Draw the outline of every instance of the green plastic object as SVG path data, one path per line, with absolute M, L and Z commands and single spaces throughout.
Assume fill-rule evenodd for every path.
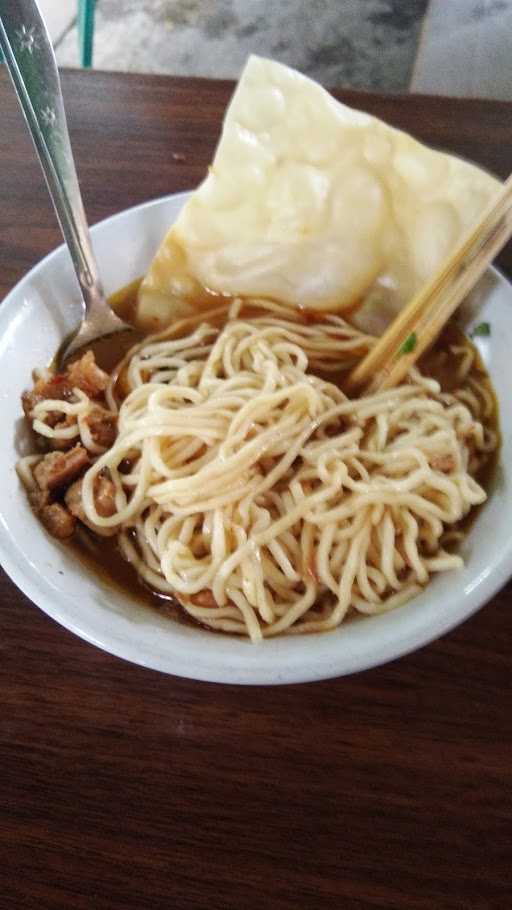
M 80 64 L 84 67 L 89 69 L 92 65 L 94 28 L 95 4 L 97 0 L 78 0 L 78 17 Z M 0 64 L 3 63 L 3 56 L 0 50 Z
M 93 48 L 94 24 L 95 6 L 96 0 L 79 0 L 78 7 L 79 52 L 81 65 L 85 68 L 89 68 L 92 66 Z

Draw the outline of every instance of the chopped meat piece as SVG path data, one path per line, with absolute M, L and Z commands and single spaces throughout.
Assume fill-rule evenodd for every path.
M 106 449 L 110 447 L 114 443 L 117 433 L 117 420 L 116 415 L 100 406 L 95 406 L 91 411 L 90 415 L 85 419 L 89 426 L 92 438 L 96 444 Z
M 81 479 L 74 482 L 67 490 L 65 496 L 65 501 L 68 508 L 73 515 L 84 522 L 85 520 L 85 514 L 83 509 L 82 496 L 82 479 Z
M 22 396 L 22 404 L 25 415 L 30 421 L 34 419 L 34 408 L 37 404 L 46 399 L 61 400 L 75 400 L 73 389 L 77 387 L 92 399 L 100 398 L 107 387 L 109 379 L 107 374 L 96 365 L 93 351 L 88 351 L 77 361 L 68 366 L 64 372 L 42 377 L 35 382 L 33 390 L 24 392 Z M 63 419 L 59 413 L 49 413 L 45 421 L 51 428 Z
M 53 491 L 71 483 L 90 462 L 87 452 L 83 447 L 79 445 L 67 452 L 52 452 L 46 455 L 36 466 L 34 470 L 34 477 L 41 490 Z
M 94 495 L 96 507 L 99 514 L 103 517 L 110 517 L 116 512 L 115 497 L 115 487 L 112 481 L 105 477 L 99 476 L 96 480 L 94 488 Z
M 65 507 L 58 503 L 53 503 L 44 506 L 39 513 L 40 519 L 51 535 L 59 539 L 65 539 L 70 537 L 74 531 L 76 520 Z
M 89 426 L 93 442 L 107 450 L 114 442 L 117 434 L 117 419 L 116 415 L 99 405 L 95 405 L 92 409 L 90 414 L 84 420 Z M 71 448 L 76 445 L 78 433 L 77 428 L 77 436 L 70 439 L 62 438 L 49 438 L 48 443 L 52 450 L 64 451 Z M 53 426 L 58 429 L 69 427 L 76 423 L 76 417 L 73 415 L 69 415 L 64 419 Z
M 73 398 L 73 390 L 65 374 L 56 374 L 47 379 L 40 379 L 36 382 L 32 391 L 27 391 L 22 394 L 22 404 L 25 415 L 29 420 L 33 419 L 33 408 L 40 402 L 46 399 L 61 400 L 69 400 Z M 54 422 L 58 421 L 59 417 L 57 415 Z M 47 419 L 46 423 L 53 424 Z
M 43 507 L 49 504 L 50 500 L 50 495 L 48 490 L 42 490 L 36 486 L 35 488 L 28 491 L 28 498 L 31 505 L 35 512 L 39 513 Z
M 115 534 L 118 530 L 114 528 L 100 528 L 88 519 L 83 508 L 82 491 L 82 478 L 70 486 L 65 495 L 65 501 L 67 506 L 71 513 L 83 523 L 93 530 L 107 536 Z M 103 517 L 109 517 L 115 513 L 115 487 L 111 480 L 105 477 L 99 476 L 96 480 L 94 490 L 95 503 L 98 513 Z
M 33 409 L 38 402 L 42 400 L 42 396 L 36 393 L 35 388 L 31 391 L 26 391 L 22 393 L 21 400 L 24 413 L 27 419 L 31 420 L 33 417 Z
M 78 427 L 75 435 L 73 438 L 49 438 L 46 440 L 47 444 L 52 450 L 65 451 L 72 448 L 77 444 L 78 438 Z M 77 424 L 76 415 L 66 415 L 66 418 L 60 420 L 56 423 L 50 423 L 48 418 L 44 421 L 47 425 L 48 423 L 56 429 L 63 429 Z M 61 413 L 58 417 L 62 417 Z
M 218 605 L 214 597 L 211 589 L 205 589 L 190 597 L 191 603 L 196 606 L 210 608 L 216 608 Z
M 34 391 L 26 391 L 22 393 L 21 400 L 24 413 L 27 419 L 32 419 L 32 412 L 35 405 L 40 398 L 37 397 Z
M 447 473 L 455 469 L 456 465 L 455 459 L 453 455 L 448 453 L 446 454 L 433 457 L 431 463 L 432 468 L 439 471 Z
M 67 369 L 67 377 L 68 381 L 72 387 L 78 387 L 90 397 L 95 398 L 101 397 L 107 387 L 109 379 L 108 374 L 106 373 L 97 366 L 94 355 L 92 351 L 87 351 L 79 360 L 69 365 Z
M 28 491 L 28 497 L 32 507 L 39 518 L 49 532 L 53 536 L 59 539 L 64 539 L 68 538 L 73 534 L 76 523 L 76 520 L 62 504 L 51 501 L 51 494 L 48 489 L 41 490 L 36 487 Z

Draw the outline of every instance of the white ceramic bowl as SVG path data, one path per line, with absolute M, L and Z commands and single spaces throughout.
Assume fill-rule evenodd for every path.
M 420 597 L 391 613 L 347 624 L 324 635 L 282 637 L 257 645 L 178 624 L 110 589 L 77 561 L 68 549 L 47 535 L 32 513 L 14 470 L 16 459 L 28 451 L 28 437 L 21 414 L 20 393 L 30 385 L 32 368 L 48 363 L 66 332 L 77 322 L 79 308 L 77 287 L 66 249 L 61 247 L 42 261 L 15 288 L 0 306 L 0 361 L 3 443 L 0 452 L 0 475 L 3 485 L 0 507 L 0 561 L 17 586 L 51 617 L 89 642 L 123 658 L 148 667 L 193 679 L 242 684 L 275 684 L 317 680 L 350 673 L 381 664 L 413 650 L 442 635 L 482 606 L 507 580 L 512 571 L 512 476 L 505 466 L 512 464 L 512 415 L 508 406 L 512 377 L 512 287 L 497 271 L 489 272 L 465 309 L 469 321 L 490 321 L 492 334 L 478 342 L 502 406 L 503 448 L 493 490 L 464 544 L 465 569 L 435 577 Z M 107 293 L 111 293 L 144 273 L 160 240 L 187 197 L 184 193 L 131 209 L 93 227 L 93 241 Z

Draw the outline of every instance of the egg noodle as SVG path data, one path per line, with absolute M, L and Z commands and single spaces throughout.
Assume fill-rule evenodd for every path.
M 191 618 L 212 629 L 249 636 L 254 641 L 279 634 L 323 631 L 339 626 L 351 609 L 363 614 L 378 614 L 405 602 L 424 586 L 432 573 L 461 567 L 463 559 L 445 548 L 459 536 L 458 522 L 487 496 L 473 476 L 497 444 L 496 433 L 483 427 L 493 408 L 492 393 L 470 375 L 474 354 L 470 345 L 453 346 L 450 353 L 459 386 L 453 394 L 443 393 L 438 382 L 413 369 L 406 383 L 392 390 L 350 401 L 330 377 L 351 366 L 373 342 L 336 315 L 309 323 L 297 311 L 266 301 L 236 301 L 209 314 L 191 318 L 135 347 L 113 374 L 107 396 L 111 409 L 117 409 L 117 391 L 123 386 L 116 442 L 85 472 L 82 490 L 84 512 L 100 533 L 117 533 L 122 553 L 152 589 L 174 595 Z M 107 517 L 98 513 L 93 493 L 98 475 L 109 476 L 115 485 L 115 513 Z M 75 403 L 49 400 L 38 405 L 40 419 L 49 411 L 77 410 L 75 431 L 83 440 L 86 403 L 82 394 Z M 45 426 L 46 436 L 59 431 Z

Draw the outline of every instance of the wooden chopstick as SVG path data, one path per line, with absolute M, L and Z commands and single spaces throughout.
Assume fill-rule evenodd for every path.
M 430 347 L 456 309 L 476 283 L 490 263 L 512 235 L 512 174 L 505 183 L 482 217 L 445 261 L 437 273 L 397 316 L 376 344 L 351 373 L 348 379 L 348 389 L 368 394 L 394 387 L 405 377 L 411 367 L 426 349 Z

